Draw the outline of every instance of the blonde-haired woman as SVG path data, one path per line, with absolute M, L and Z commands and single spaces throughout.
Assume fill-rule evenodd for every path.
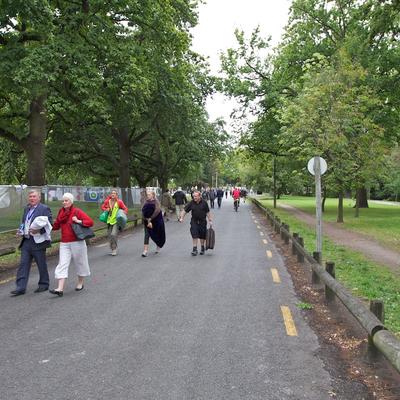
M 108 211 L 108 217 L 107 221 L 108 229 L 108 237 L 112 256 L 117 256 L 118 238 L 118 233 L 119 231 L 117 222 L 117 218 L 118 210 L 121 209 L 125 212 L 126 216 L 128 213 L 128 209 L 122 200 L 118 199 L 118 194 L 116 190 L 112 190 L 109 196 L 105 200 L 101 207 L 102 211 Z
M 165 232 L 165 227 L 160 205 L 159 201 L 157 200 L 156 195 L 154 191 L 146 191 L 146 200 L 143 205 L 142 210 L 142 216 L 144 227 L 144 250 L 141 257 L 147 257 L 148 254 L 149 242 L 150 237 L 157 245 L 156 253 L 158 253 L 165 243 L 166 239 Z
M 68 277 L 68 271 L 71 260 L 75 264 L 78 280 L 75 290 L 80 292 L 84 287 L 84 278 L 90 275 L 90 270 L 88 261 L 87 248 L 85 240 L 78 240 L 72 228 L 73 223 L 81 224 L 82 226 L 89 227 L 93 226 L 93 220 L 83 211 L 73 205 L 74 199 L 72 193 L 64 193 L 62 202 L 63 206 L 59 211 L 56 219 L 53 225 L 53 230 L 61 229 L 61 240 L 59 252 L 59 262 L 55 270 L 55 279 L 58 280 L 58 287 L 49 291 L 49 292 L 62 298 L 64 290 L 65 284 Z

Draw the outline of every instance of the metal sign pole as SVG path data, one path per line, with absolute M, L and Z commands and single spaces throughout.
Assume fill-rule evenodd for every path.
M 322 210 L 321 187 L 321 170 L 320 157 L 315 155 L 314 160 L 315 183 L 316 201 L 316 251 L 322 255 Z

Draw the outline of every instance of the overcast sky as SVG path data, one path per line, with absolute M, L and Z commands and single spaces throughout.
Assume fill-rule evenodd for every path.
M 288 14 L 291 0 L 207 0 L 206 3 L 199 6 L 199 23 L 192 31 L 193 37 L 193 49 L 197 52 L 209 58 L 212 73 L 217 73 L 219 69 L 219 53 L 236 46 L 236 41 L 234 35 L 235 27 L 243 30 L 248 35 L 259 25 L 263 37 L 272 36 L 272 45 L 276 45 L 279 41 L 284 27 L 288 20 Z M 235 102 L 230 101 L 219 95 L 215 95 L 213 99 L 208 99 L 207 108 L 211 121 L 219 117 L 224 117 L 227 121 Z

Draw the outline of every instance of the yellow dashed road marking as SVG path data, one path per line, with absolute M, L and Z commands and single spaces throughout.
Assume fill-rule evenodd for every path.
M 272 258 L 272 252 L 269 250 L 267 250 L 266 253 L 268 258 Z
M 261 226 L 257 225 L 257 228 L 260 229 L 261 229 Z
M 281 306 L 281 310 L 283 317 L 286 330 L 288 336 L 298 336 L 296 327 L 295 326 L 289 307 L 285 306 Z
M 275 283 L 281 283 L 280 277 L 277 269 L 275 268 L 271 268 L 271 272 L 273 281 Z
M 258 221 L 256 220 L 254 220 L 254 223 L 258 223 Z
M 268 243 L 267 239 L 263 239 L 263 243 L 265 244 L 269 244 Z

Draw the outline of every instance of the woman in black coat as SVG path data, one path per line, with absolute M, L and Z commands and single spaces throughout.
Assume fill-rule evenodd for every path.
M 157 246 L 156 253 L 158 253 L 165 243 L 166 239 L 164 222 L 159 201 L 156 199 L 156 195 L 154 191 L 147 191 L 146 196 L 146 200 L 142 208 L 142 215 L 144 227 L 144 249 L 141 257 L 147 257 L 148 254 L 149 242 L 150 237 L 154 241 Z

